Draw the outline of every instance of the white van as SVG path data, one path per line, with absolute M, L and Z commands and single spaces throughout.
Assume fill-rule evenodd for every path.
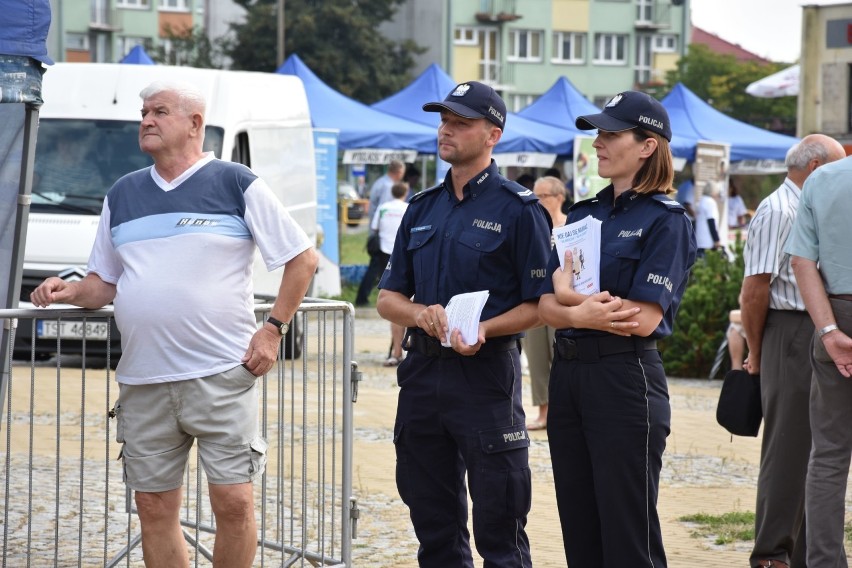
M 121 175 L 150 165 L 153 161 L 138 148 L 138 130 L 141 117 L 140 90 L 156 80 L 194 83 L 207 99 L 204 151 L 213 151 L 216 157 L 245 164 L 267 182 L 291 214 L 315 243 L 318 236 L 315 161 L 311 120 L 305 90 L 299 78 L 280 74 L 218 70 L 152 65 L 79 63 L 58 63 L 47 70 L 43 80 L 43 97 L 36 149 L 32 201 L 27 231 L 21 299 L 25 306 L 31 290 L 49 275 L 77 278 L 83 275 L 96 231 L 103 199 L 108 189 Z M 81 343 L 83 328 L 78 322 L 39 321 L 34 332 L 37 357 L 49 357 L 56 349 L 57 336 L 62 342 L 63 353 Z M 257 254 L 254 270 L 254 290 L 259 300 L 277 296 L 282 271 L 268 272 Z M 107 325 L 86 325 L 87 353 L 106 351 Z M 15 355 L 30 357 L 33 332 L 20 329 L 16 332 Z M 59 167 L 49 162 L 62 159 L 87 167 Z M 118 354 L 118 332 L 112 331 L 112 351 Z

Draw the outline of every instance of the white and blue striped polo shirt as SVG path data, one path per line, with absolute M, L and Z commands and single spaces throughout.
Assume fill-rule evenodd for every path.
M 307 235 L 292 219 L 266 184 L 245 166 L 214 159 L 210 153 L 177 178 L 168 183 L 151 167 L 123 176 L 108 193 L 88 268 L 107 282 L 116 284 L 115 316 L 122 338 L 122 354 L 116 374 L 120 383 L 139 384 L 190 379 L 217 373 L 239 364 L 257 327 L 253 310 L 252 271 L 256 246 L 269 270 L 276 269 L 311 246 Z

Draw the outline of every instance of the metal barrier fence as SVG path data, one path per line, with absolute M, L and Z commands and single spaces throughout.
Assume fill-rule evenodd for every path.
M 93 358 L 86 347 L 109 345 L 111 310 L 0 310 L 0 319 L 11 332 L 9 354 L 13 349 L 15 331 L 26 325 L 31 338 L 57 334 L 62 325 L 78 325 L 82 344 L 54 337 L 57 354 L 44 362 L 33 348 L 27 361 L 10 362 L 7 368 L 8 383 L 0 388 L 3 461 L 0 500 L 2 504 L 2 566 L 142 566 L 138 519 L 131 493 L 122 482 L 122 467 L 110 412 L 119 393 L 111 369 L 116 359 L 107 348 L 105 356 Z M 306 299 L 294 319 L 300 332 L 291 335 L 289 353 L 300 353 L 299 358 L 285 359 L 283 344 L 277 366 L 258 381 L 261 403 L 260 428 L 269 445 L 267 471 L 255 487 L 258 530 L 258 551 L 254 566 L 351 566 L 352 540 L 359 510 L 352 494 L 352 412 L 359 374 L 352 363 L 353 311 L 348 303 Z M 185 476 L 181 521 L 193 566 L 210 566 L 216 527 L 206 494 L 204 474 L 194 449 Z M 259 322 L 272 306 L 266 305 L 257 307 Z

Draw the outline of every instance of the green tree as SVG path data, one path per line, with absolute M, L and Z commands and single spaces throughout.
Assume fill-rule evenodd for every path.
M 409 70 L 414 63 L 413 56 L 424 51 L 412 41 L 395 42 L 388 39 L 377 31 L 378 26 L 392 17 L 402 0 L 287 0 L 285 8 L 285 54 L 295 53 L 325 82 L 342 93 L 365 103 L 372 103 L 398 91 L 410 81 Z M 233 0 L 247 10 L 246 22 L 230 24 L 234 37 L 225 44 L 225 53 L 233 60 L 233 69 L 273 71 L 283 62 L 277 61 L 277 0 Z
M 154 62 L 171 65 L 179 65 L 202 68 L 222 68 L 223 62 L 223 56 L 221 42 L 211 41 L 204 29 L 200 27 L 175 29 L 166 24 L 164 31 L 170 46 L 168 50 L 162 41 L 155 47 L 147 45 L 146 48 Z
M 708 251 L 703 259 L 698 259 L 693 267 L 674 323 L 672 335 L 660 341 L 660 350 L 663 356 L 664 367 L 668 376 L 695 378 L 707 378 L 719 348 L 725 338 L 730 310 L 739 308 L 738 299 L 744 272 L 744 264 L 742 253 L 744 243 L 738 239 L 733 245 L 734 261 L 715 251 Z
M 737 61 L 732 55 L 717 54 L 704 45 L 692 44 L 688 54 L 680 59 L 676 69 L 667 73 L 667 89 L 670 90 L 678 82 L 682 83 L 699 97 L 720 111 L 734 118 L 762 128 L 789 133 L 795 132 L 797 97 L 760 98 L 749 95 L 744 91 L 749 84 L 784 68 L 788 65 L 781 63 L 762 64 L 754 61 L 744 62 Z

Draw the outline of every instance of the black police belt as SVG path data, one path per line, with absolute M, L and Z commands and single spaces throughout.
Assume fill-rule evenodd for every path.
M 439 340 L 431 337 L 411 332 L 403 343 L 403 348 L 410 351 L 414 351 L 430 357 L 443 358 L 468 357 L 456 351 L 452 348 L 442 346 Z M 488 340 L 482 344 L 480 349 L 473 357 L 480 357 L 485 358 L 509 351 L 520 348 L 518 339 L 504 339 L 496 338 Z
M 637 357 L 642 357 L 645 351 L 657 350 L 656 340 L 632 336 L 628 337 L 620 336 L 605 336 L 603 337 L 587 337 L 573 338 L 557 337 L 554 342 L 554 354 L 564 360 L 572 360 L 577 359 L 583 362 L 594 362 L 603 357 L 626 353 L 635 353 Z

